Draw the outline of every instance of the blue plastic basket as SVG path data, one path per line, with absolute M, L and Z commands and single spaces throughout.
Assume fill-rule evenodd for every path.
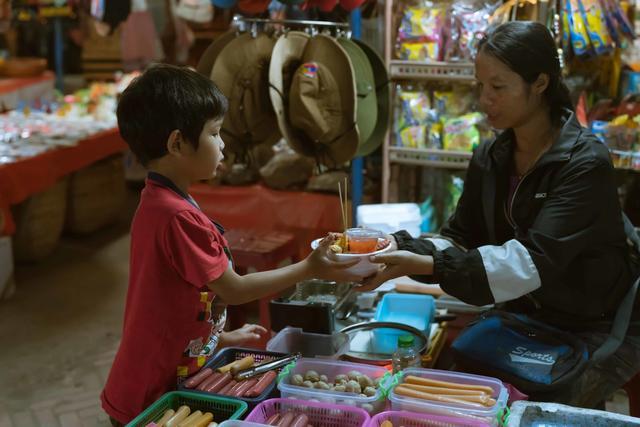
M 411 326 L 421 331 L 427 336 L 429 336 L 429 330 L 435 316 L 435 302 L 433 297 L 428 295 L 390 293 L 385 295 L 378 306 L 374 317 L 375 321 L 398 323 Z M 401 330 L 384 328 L 374 331 L 373 342 L 376 352 L 389 354 L 394 352 L 397 347 L 398 337 L 407 334 Z

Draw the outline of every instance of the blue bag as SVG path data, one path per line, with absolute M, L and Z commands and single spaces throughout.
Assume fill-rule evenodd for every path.
M 552 392 L 571 382 L 589 366 L 603 361 L 615 353 L 624 340 L 628 329 L 640 281 L 639 277 L 631 286 L 622 300 L 613 320 L 610 334 L 600 347 L 590 354 L 584 342 L 576 335 L 553 327 L 524 315 L 520 315 L 497 310 L 488 311 L 464 329 L 452 344 L 452 348 L 456 362 L 472 371 L 499 378 L 512 384 L 527 394 Z M 640 253 L 640 237 L 631 224 L 627 217 L 623 215 L 626 234 L 634 249 L 635 256 Z

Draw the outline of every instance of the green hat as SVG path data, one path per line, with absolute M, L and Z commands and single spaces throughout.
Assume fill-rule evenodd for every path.
M 378 148 L 383 142 L 390 123 L 390 108 L 389 101 L 390 95 L 389 78 L 386 66 L 383 60 L 374 49 L 365 43 L 359 40 L 354 40 L 357 45 L 362 49 L 367 56 L 373 70 L 376 90 L 377 110 L 377 118 L 375 127 L 372 134 L 366 142 L 359 147 L 357 156 L 365 156 L 370 154 Z
M 376 98 L 374 74 L 372 67 L 368 58 L 364 51 L 353 41 L 343 37 L 336 39 L 341 47 L 346 51 L 353 66 L 356 86 L 356 121 L 359 133 L 358 151 L 361 151 L 363 147 L 373 133 L 378 115 L 378 110 Z

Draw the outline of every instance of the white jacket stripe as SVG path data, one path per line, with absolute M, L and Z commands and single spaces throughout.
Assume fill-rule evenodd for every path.
M 489 286 L 496 303 L 517 299 L 539 288 L 541 284 L 539 273 L 527 249 L 516 239 L 508 241 L 501 246 L 483 246 L 478 248 L 485 268 Z

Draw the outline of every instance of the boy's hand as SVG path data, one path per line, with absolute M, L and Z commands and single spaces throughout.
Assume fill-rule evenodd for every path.
M 320 241 L 318 248 L 313 251 L 304 261 L 309 269 L 314 278 L 339 282 L 354 282 L 359 283 L 365 278 L 360 275 L 345 271 L 358 263 L 360 259 L 351 259 L 343 261 L 338 261 L 334 253 L 330 250 L 330 246 L 336 242 L 339 238 L 341 234 L 331 233 Z
M 236 347 L 258 342 L 263 335 L 267 334 L 267 330 L 263 327 L 259 325 L 250 324 L 246 324 L 241 328 L 227 332 L 223 332 L 220 337 L 220 341 L 221 347 Z
M 433 258 L 430 256 L 421 255 L 402 250 L 373 256 L 370 259 L 372 263 L 381 263 L 385 264 L 385 268 L 377 273 L 377 274 L 366 279 L 360 287 L 354 288 L 358 291 L 369 291 L 377 288 L 384 283 L 398 277 L 413 275 L 428 275 L 433 274 Z

